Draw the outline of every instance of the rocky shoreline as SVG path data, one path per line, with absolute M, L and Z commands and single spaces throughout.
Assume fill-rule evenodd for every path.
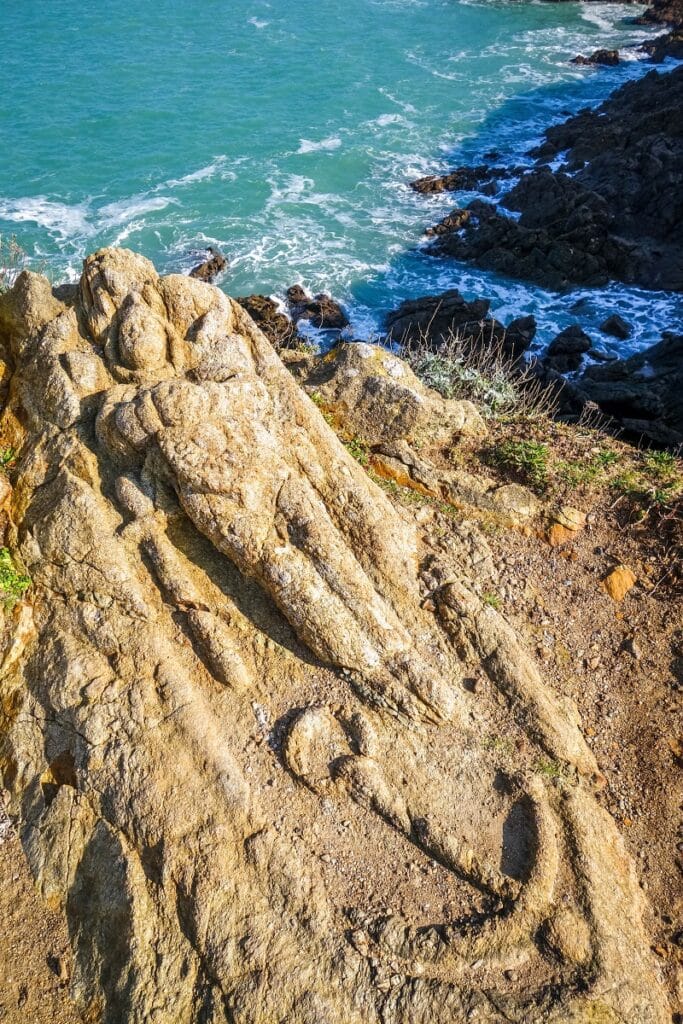
M 499 192 L 504 179 L 518 179 L 496 204 L 475 199 L 464 209 L 457 209 L 431 231 L 436 237 L 429 250 L 438 256 L 451 256 L 509 276 L 530 280 L 555 291 L 578 286 L 601 287 L 613 279 L 668 291 L 683 291 L 683 127 L 683 67 L 664 75 L 653 72 L 620 88 L 596 110 L 589 109 L 546 131 L 545 141 L 531 153 L 537 165 L 529 170 L 482 167 L 457 170 L 443 177 L 420 179 L 412 184 L 416 192 L 468 191 L 474 188 Z M 562 161 L 558 167 L 550 166 L 551 161 Z
M 421 194 L 472 192 L 497 196 L 495 203 L 479 198 L 453 210 L 425 233 L 434 239 L 426 250 L 434 255 L 451 257 L 516 278 L 533 281 L 550 290 L 568 291 L 576 287 L 600 287 L 615 279 L 654 290 L 683 291 L 683 67 L 662 75 L 655 71 L 618 89 L 597 109 L 587 109 L 546 131 L 544 142 L 529 154 L 536 160 L 533 168 L 478 165 L 415 180 L 412 189 Z M 571 418 L 593 403 L 633 439 L 674 446 L 683 443 L 680 394 L 683 338 L 670 332 L 638 356 L 590 366 L 577 378 L 586 355 L 605 359 L 578 322 L 564 330 L 549 346 L 536 371 L 541 380 L 562 384 L 561 411 Z M 413 300 L 408 304 L 430 343 L 438 347 L 446 333 L 473 332 L 447 294 Z M 670 5 L 650 15 L 673 23 L 672 32 L 645 45 L 657 60 L 678 52 L 681 25 Z M 532 343 L 533 331 L 518 338 L 517 323 L 529 324 L 529 317 L 513 321 L 509 353 L 518 356 Z M 627 339 L 631 328 L 621 317 L 611 316 L 601 326 L 602 333 Z M 495 321 L 485 336 L 500 344 L 506 333 Z M 485 325 L 489 306 L 481 301 L 470 304 L 473 313 L 482 310 L 481 327 Z M 400 309 L 386 319 L 389 331 L 402 318 Z M 593 63 L 614 63 L 607 54 Z
M 410 186 L 420 195 L 476 193 L 481 197 L 457 207 L 425 231 L 429 254 L 450 257 L 561 292 L 581 287 L 599 288 L 615 280 L 654 290 L 683 292 L 683 66 L 664 73 L 654 71 L 615 90 L 601 106 L 586 109 L 547 130 L 543 141 L 532 153 L 534 166 L 506 166 L 496 162 L 462 167 L 413 181 Z M 632 440 L 671 446 L 683 444 L 683 424 L 679 413 L 677 361 L 683 349 L 683 339 L 670 331 L 637 358 L 606 357 L 594 332 L 585 332 L 577 305 L 577 321 L 551 340 L 541 359 L 534 357 L 536 378 L 561 390 L 560 414 L 572 419 L 594 405 Z M 424 343 L 437 352 L 453 334 L 466 344 L 495 348 L 512 362 L 528 355 L 536 334 L 536 319 L 523 309 L 506 326 L 490 315 L 490 301 L 480 296 L 468 302 L 456 288 L 445 292 L 408 298 L 385 318 L 385 345 Z M 299 285 L 289 289 L 284 304 L 264 295 L 245 296 L 239 300 L 278 350 L 307 345 L 296 324 L 306 321 L 323 331 L 328 347 L 347 337 L 348 318 L 342 308 L 327 295 L 310 296 Z M 673 4 L 650 7 L 644 17 L 667 23 L 671 31 L 642 45 L 654 63 L 678 54 L 681 27 Z M 632 328 L 625 318 L 613 313 L 600 326 L 601 336 L 627 340 Z M 606 51 L 592 63 L 614 63 Z

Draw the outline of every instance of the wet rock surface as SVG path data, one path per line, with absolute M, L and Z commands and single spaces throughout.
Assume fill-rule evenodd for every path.
M 561 373 L 571 372 L 577 370 L 583 361 L 583 356 L 592 348 L 592 341 L 579 325 L 570 325 L 552 340 L 548 347 L 545 358 L 546 365 Z
M 578 55 L 572 61 L 573 64 L 580 65 L 590 65 L 615 66 L 619 64 L 620 60 L 620 55 L 618 50 L 602 49 L 598 49 L 588 56 Z
M 616 420 L 630 436 L 636 439 L 645 438 L 657 444 L 679 446 L 683 440 L 683 336 L 667 333 L 659 343 L 629 358 L 589 367 L 576 383 L 578 401 L 588 400 L 596 403 L 602 411 Z
M 236 300 L 246 311 L 277 350 L 284 348 L 294 348 L 302 340 L 291 318 L 283 312 L 280 304 L 270 297 L 256 294 L 240 297 Z
M 478 199 L 437 225 L 431 252 L 467 260 L 507 275 L 528 279 L 559 291 L 575 285 L 599 286 L 615 279 L 655 289 L 683 290 L 683 250 L 680 243 L 683 220 L 683 135 L 680 112 L 683 107 L 683 68 L 661 76 L 655 72 L 622 87 L 596 110 L 586 110 L 547 131 L 545 142 L 533 152 L 539 166 L 525 173 L 497 207 Z M 420 191 L 438 191 L 468 180 L 463 169 L 439 179 L 425 179 Z M 563 153 L 563 169 L 552 171 L 545 163 Z M 474 167 L 471 181 L 482 182 L 485 172 Z M 516 220 L 504 214 L 504 208 L 521 214 Z
M 485 347 L 499 348 L 507 355 L 516 359 L 530 347 L 536 332 L 536 321 L 532 315 L 515 318 L 507 327 L 489 315 L 490 301 L 485 299 L 466 300 L 456 288 L 440 294 L 424 296 L 407 300 L 387 316 L 385 324 L 389 340 L 403 344 L 424 343 L 435 350 L 456 336 L 463 342 Z
M 214 283 L 217 279 L 228 267 L 228 261 L 224 255 L 218 250 L 209 246 L 208 253 L 208 258 L 193 268 L 190 272 L 190 276 L 196 279 L 209 283 Z
M 291 315 L 294 322 L 309 321 L 313 327 L 326 330 L 342 330 L 349 325 L 348 317 L 339 303 L 326 293 L 320 293 L 311 298 L 299 284 L 291 287 L 287 291 L 287 299 Z

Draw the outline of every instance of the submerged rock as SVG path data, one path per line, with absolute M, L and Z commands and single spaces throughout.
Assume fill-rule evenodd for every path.
M 613 49 L 598 49 L 589 56 L 579 55 L 572 59 L 572 63 L 578 65 L 592 65 L 615 66 L 620 63 L 620 57 L 619 50 Z
M 208 247 L 209 256 L 207 259 L 196 266 L 190 271 L 190 276 L 208 283 L 213 283 L 218 277 L 228 267 L 228 262 L 225 256 L 218 250 L 213 247 Z
M 476 592 L 492 561 L 484 537 L 458 523 L 450 556 L 418 534 L 415 514 L 394 504 L 344 446 L 243 308 L 219 290 L 185 275 L 158 276 L 150 261 L 125 250 L 105 249 L 86 259 L 76 298 L 63 303 L 45 279 L 25 272 L 0 303 L 0 346 L 11 380 L 0 429 L 17 449 L 9 542 L 33 581 L 30 597 L 0 612 L 3 781 L 40 894 L 65 914 L 74 952 L 69 992 L 85 1020 L 144 1024 L 246 1022 L 443 1024 L 475 1013 L 483 1024 L 506 1018 L 553 1023 L 594 1019 L 663 1024 L 671 1018 L 642 920 L 645 899 L 614 821 L 595 799 L 599 773 L 573 705 L 544 678 L 507 621 Z M 410 400 L 418 418 L 455 409 L 395 370 L 389 354 L 345 346 L 320 387 L 362 419 L 351 398 L 356 380 L 370 416 L 401 414 Z M 405 859 L 416 854 L 442 871 L 452 910 L 430 907 L 426 923 L 418 886 L 407 886 L 400 909 L 378 910 L 374 885 L 382 877 L 391 900 Z M 500 767 L 489 743 L 492 727 L 516 749 L 515 774 L 499 787 Z M 561 767 L 567 785 L 543 781 L 535 767 L 544 758 Z M 501 849 L 515 849 L 520 870 L 501 870 Z M 487 682 L 473 695 L 462 682 L 474 674 Z M 391 383 L 414 394 L 392 405 Z M 378 364 L 365 376 L 354 359 Z

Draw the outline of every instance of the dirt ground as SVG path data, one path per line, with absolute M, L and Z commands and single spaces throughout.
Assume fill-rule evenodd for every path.
M 0 1021 L 4 1024 L 80 1024 L 81 1020 L 67 996 L 71 959 L 65 923 L 61 915 L 50 911 L 36 893 L 18 837 L 0 806 Z

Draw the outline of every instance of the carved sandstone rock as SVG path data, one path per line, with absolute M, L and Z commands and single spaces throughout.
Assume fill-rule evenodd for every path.
M 19 447 L 8 542 L 34 580 L 30 598 L 4 614 L 0 766 L 38 891 L 67 918 L 75 958 L 69 993 L 86 1020 L 95 1022 L 353 1024 L 607 1020 L 662 1024 L 669 1017 L 641 921 L 642 895 L 614 823 L 592 794 L 599 772 L 572 707 L 554 695 L 504 619 L 476 597 L 468 577 L 478 563 L 457 553 L 478 550 L 484 542 L 459 537 L 452 568 L 423 546 L 407 513 L 399 512 L 349 455 L 242 308 L 213 287 L 180 275 L 160 279 L 149 261 L 124 250 L 103 250 L 86 260 L 78 292 L 62 302 L 43 279 L 25 273 L 0 304 L 1 339 L 12 378 L 0 427 Z M 425 857 L 449 895 L 450 911 L 423 900 L 417 884 L 401 890 L 400 907 L 376 904 L 373 887 L 380 884 L 393 902 L 400 864 Z M 508 775 L 484 740 L 493 724 L 520 752 Z M 564 786 L 545 781 L 532 768 L 540 753 L 562 765 Z M 421 605 L 418 563 L 429 562 L 434 612 Z M 474 663 L 488 682 L 470 693 L 461 682 Z

